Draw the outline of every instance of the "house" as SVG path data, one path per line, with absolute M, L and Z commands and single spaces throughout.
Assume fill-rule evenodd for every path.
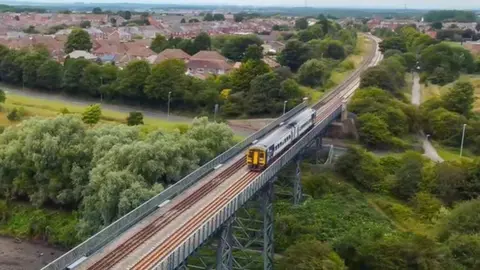
M 213 51 L 201 51 L 191 57 L 187 65 L 188 71 L 187 69 L 187 74 L 199 77 L 204 77 L 202 76 L 198 76 L 196 75 L 213 74 L 218 75 L 227 73 L 233 69 L 233 66 L 228 63 L 226 58 L 221 55 L 217 52 Z
M 165 50 L 158 54 L 159 55 L 150 56 L 147 60 L 152 64 L 156 64 L 168 59 L 177 59 L 182 60 L 187 63 L 191 56 L 180 49 L 165 49 Z

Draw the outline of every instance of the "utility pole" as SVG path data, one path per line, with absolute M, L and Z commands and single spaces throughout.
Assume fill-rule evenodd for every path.
M 463 124 L 462 136 L 461 143 L 460 153 L 460 157 L 462 157 L 463 151 L 464 140 L 466 128 L 466 124 Z
M 214 122 L 216 122 L 216 115 L 218 111 L 219 105 L 217 104 L 215 104 L 214 109 L 214 120 L 213 118 Z
M 284 115 L 286 112 L 286 107 L 287 101 L 284 101 L 283 112 Z
M 168 97 L 167 112 L 167 120 L 169 120 L 170 110 L 171 93 L 171 92 L 170 90 L 168 93 Z

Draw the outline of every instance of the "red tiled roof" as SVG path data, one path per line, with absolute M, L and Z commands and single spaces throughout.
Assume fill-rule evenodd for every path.
M 194 55 L 189 59 L 194 60 L 212 60 L 227 61 L 227 58 L 226 58 L 217 52 L 215 51 L 200 51 Z
M 177 59 L 186 60 L 190 59 L 191 56 L 180 49 L 165 49 L 165 50 L 158 54 L 158 56 L 156 62 L 159 61 L 161 61 L 169 59 Z

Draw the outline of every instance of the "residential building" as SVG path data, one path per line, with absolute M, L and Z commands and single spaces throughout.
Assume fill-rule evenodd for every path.
M 157 55 L 150 56 L 147 60 L 152 64 L 156 64 L 166 60 L 169 59 L 177 59 L 182 60 L 187 63 L 191 57 L 191 56 L 182 50 L 180 49 L 166 49 Z
M 213 51 L 200 51 L 189 59 L 187 66 L 187 74 L 201 77 L 209 74 L 213 74 L 218 75 L 227 73 L 233 69 L 233 66 L 228 63 L 226 58 L 221 55 L 217 52 Z
M 76 50 L 67 55 L 70 58 L 76 59 L 79 58 L 83 58 L 89 60 L 96 60 L 97 58 L 98 57 L 86 51 L 80 50 Z

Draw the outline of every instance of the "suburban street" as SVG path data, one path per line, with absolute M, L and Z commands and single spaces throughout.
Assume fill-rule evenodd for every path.
M 424 155 L 431 159 L 432 161 L 439 162 L 443 162 L 444 160 L 439 155 L 434 147 L 431 143 L 427 136 L 422 132 L 418 135 L 422 143 L 424 151 Z M 414 73 L 413 83 L 412 90 L 412 97 L 411 101 L 413 105 L 418 106 L 420 105 L 421 101 L 421 94 L 420 79 L 418 73 Z

